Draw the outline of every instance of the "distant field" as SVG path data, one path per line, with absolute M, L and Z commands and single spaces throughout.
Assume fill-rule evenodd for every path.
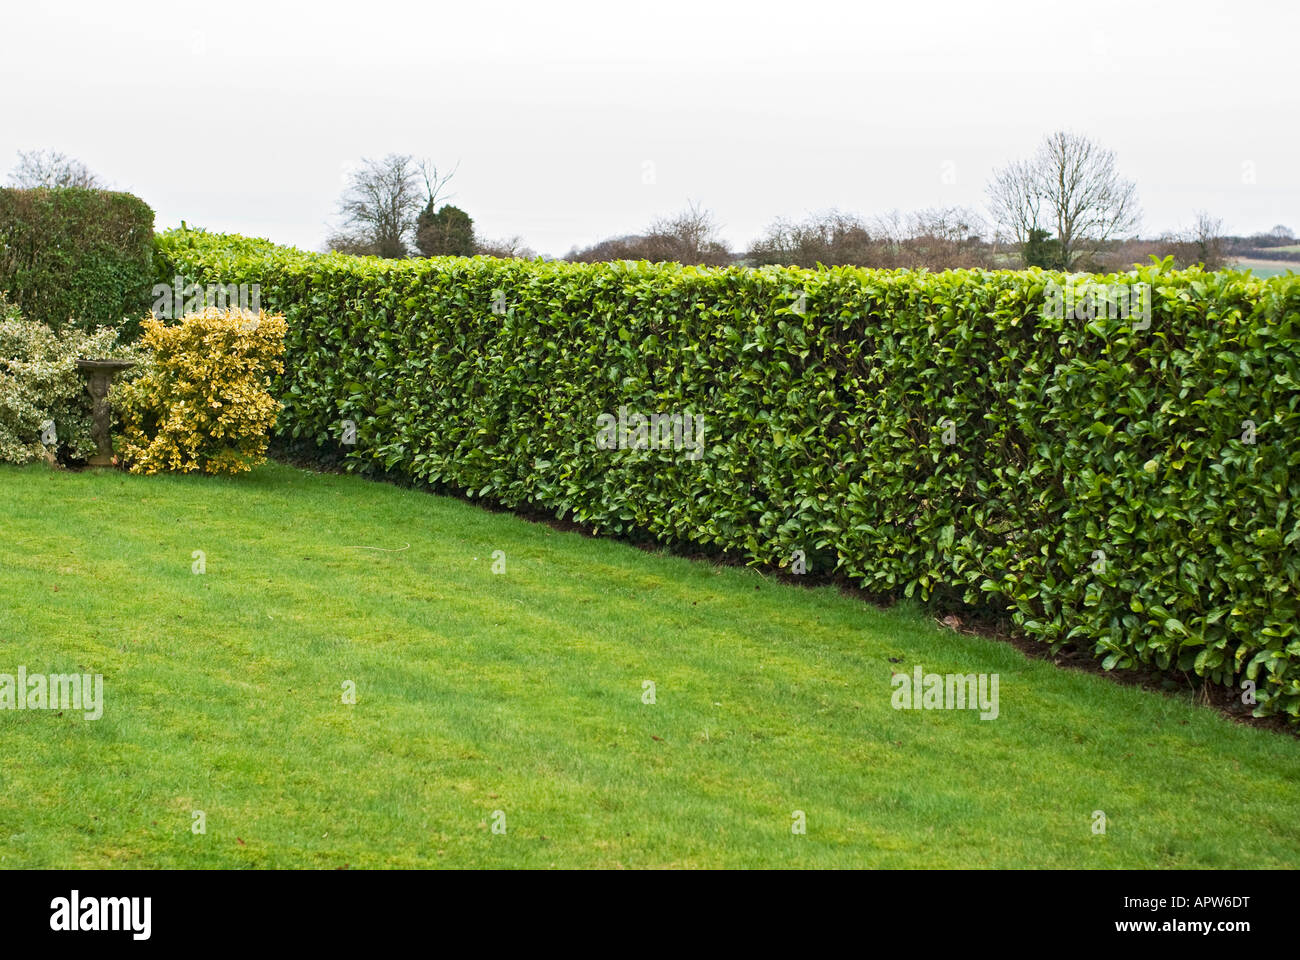
M 1256 259 L 1243 259 L 1238 261 L 1233 265 L 1236 269 L 1251 270 L 1257 277 L 1269 277 L 1287 274 L 1291 272 L 1300 273 L 1300 263 L 1293 262 Z M 1294 248 L 1279 248 L 1287 251 Z M 1300 252 L 1300 246 L 1294 247 Z

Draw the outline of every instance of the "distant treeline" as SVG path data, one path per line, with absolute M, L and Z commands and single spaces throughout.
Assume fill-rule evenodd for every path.
M 576 262 L 623 260 L 671 261 L 702 265 L 860 266 L 870 268 L 950 269 L 977 268 L 1060 267 L 1059 242 L 1045 230 L 1035 230 L 1023 243 L 1003 238 L 978 212 L 959 206 L 869 218 L 838 211 L 817 214 L 800 221 L 778 220 L 744 251 L 731 251 L 719 237 L 717 227 L 710 213 L 693 206 L 676 217 L 659 220 L 644 232 L 607 239 L 587 247 L 571 250 L 563 259 Z M 1300 254 L 1277 249 L 1298 242 L 1289 229 L 1279 226 L 1268 233 L 1246 237 L 1221 235 L 1221 222 L 1202 214 L 1190 230 L 1151 238 L 1134 237 L 1091 242 L 1071 266 L 1075 271 L 1114 272 L 1170 256 L 1179 269 L 1198 263 L 1216 270 L 1243 258 L 1300 260 Z
M 1149 239 L 1139 236 L 1140 214 L 1135 184 L 1119 175 L 1114 153 L 1086 137 L 1059 131 L 1044 138 L 1037 152 L 997 171 L 987 186 L 988 214 L 957 206 L 867 217 L 837 210 L 813 214 L 801 220 L 778 219 L 743 250 L 730 249 L 711 213 L 693 204 L 678 215 L 657 219 L 643 231 L 611 237 L 574 249 L 561 259 L 580 262 L 641 261 L 705 265 L 896 268 L 929 269 L 1038 267 L 1069 272 L 1115 272 L 1169 257 L 1178 269 L 1197 264 L 1214 270 L 1249 257 L 1300 260 L 1300 255 L 1278 250 L 1296 242 L 1291 230 L 1279 225 L 1267 233 L 1249 237 L 1225 236 L 1221 220 L 1199 211 L 1190 229 Z M 340 205 L 341 222 L 327 243 L 327 250 L 389 258 L 486 255 L 506 259 L 535 259 L 520 237 L 488 242 L 478 236 L 469 212 L 441 201 L 451 173 L 408 155 L 392 154 L 380 160 L 365 160 L 351 172 Z
M 1298 240 L 1285 228 L 1280 226 L 1266 234 L 1259 234 L 1246 237 L 1238 236 L 1223 237 L 1224 248 L 1234 258 L 1279 260 L 1300 262 L 1300 251 L 1278 248 L 1295 246 Z

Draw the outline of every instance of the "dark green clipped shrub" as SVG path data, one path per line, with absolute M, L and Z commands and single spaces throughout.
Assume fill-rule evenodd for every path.
M 533 504 L 613 533 L 643 532 L 667 543 L 716 544 L 764 565 L 785 566 L 801 550 L 813 570 L 838 569 L 877 594 L 946 598 L 1005 609 L 1024 633 L 1047 643 L 1091 646 L 1110 668 L 1142 663 L 1199 674 L 1221 684 L 1257 684 L 1258 712 L 1300 715 L 1300 518 L 1295 509 L 1300 488 L 1300 278 L 1258 279 L 1243 273 L 1173 272 L 1165 265 L 1092 280 L 1105 285 L 1095 307 L 1051 311 L 1052 291 L 1080 280 L 1048 272 L 708 269 L 646 264 L 573 264 L 486 260 L 387 261 L 302 253 L 242 239 L 172 232 L 160 244 L 174 271 L 202 281 L 261 283 L 262 304 L 289 319 L 280 429 L 287 435 L 346 451 L 352 464 L 396 471 L 510 505 Z M 686 449 L 599 449 L 601 416 L 633 412 L 703 416 L 704 435 L 698 460 Z M 1147 293 L 1145 319 L 1124 313 L 1140 289 Z
M 19 190 L 0 187 L 0 286 L 28 320 L 44 323 L 57 332 L 70 325 L 87 332 L 101 326 L 117 326 L 126 340 L 135 338 L 139 319 L 150 311 L 153 277 L 154 211 L 131 194 L 76 188 Z
M 473 256 L 475 248 L 475 237 L 472 218 L 464 211 L 452 205 L 444 205 L 435 212 L 430 203 L 419 215 L 416 226 L 416 246 L 422 256 Z

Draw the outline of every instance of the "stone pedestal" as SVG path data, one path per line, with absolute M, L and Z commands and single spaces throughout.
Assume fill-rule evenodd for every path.
M 112 465 L 113 452 L 110 432 L 111 412 L 107 397 L 110 384 L 117 372 L 134 366 L 133 361 L 105 359 L 79 359 L 75 362 L 87 380 L 87 389 L 92 398 L 92 437 L 98 450 L 89 460 L 90 466 L 103 467 Z

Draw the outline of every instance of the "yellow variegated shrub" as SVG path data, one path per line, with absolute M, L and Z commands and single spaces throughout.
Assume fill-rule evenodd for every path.
M 286 325 L 283 316 L 232 309 L 211 308 L 186 316 L 174 327 L 148 317 L 142 323 L 144 345 L 151 353 L 140 376 L 114 390 L 113 399 L 124 429 L 117 448 L 124 463 L 135 473 L 170 471 L 236 474 L 262 463 L 280 405 L 268 391 L 271 375 L 281 373 Z

